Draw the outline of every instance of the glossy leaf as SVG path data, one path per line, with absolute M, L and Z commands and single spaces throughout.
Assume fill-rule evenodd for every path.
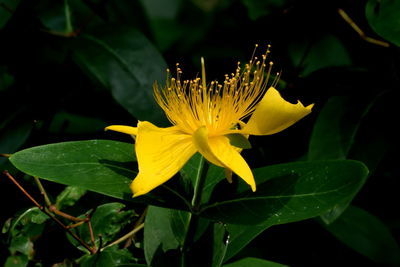
M 134 29 L 123 27 L 108 29 L 102 29 L 101 33 L 94 35 L 82 35 L 77 42 L 74 51 L 74 58 L 76 63 L 98 83 L 111 91 L 114 98 L 120 104 L 129 112 L 139 120 L 147 120 L 157 124 L 165 122 L 165 117 L 161 109 L 156 103 L 153 96 L 153 83 L 157 82 L 163 85 L 166 75 L 166 63 L 158 51 L 143 34 Z
M 173 259 L 167 257 L 166 252 L 177 249 L 179 246 L 179 242 L 176 237 L 171 224 L 172 219 L 170 210 L 165 208 L 150 206 L 148 209 L 145 221 L 144 234 L 144 248 L 145 258 L 148 265 L 155 266 L 173 266 L 174 262 Z
M 368 172 L 365 166 L 359 162 L 346 160 L 342 161 L 303 162 L 275 165 L 253 170 L 257 184 L 257 191 L 253 194 L 244 184 L 240 184 L 236 193 L 230 195 L 230 199 L 224 200 L 222 198 L 209 205 L 204 206 L 200 215 L 217 220 L 230 223 L 228 227 L 230 238 L 226 259 L 228 259 L 234 255 L 261 232 L 273 225 L 281 224 L 303 220 L 321 215 L 336 205 L 350 201 L 365 182 Z M 244 225 L 250 223 L 254 225 Z
M 400 46 L 400 22 L 399 18 L 400 2 L 393 0 L 369 0 L 366 5 L 365 11 L 367 20 L 374 31 L 387 40 L 399 46 Z
M 297 221 L 299 217 L 309 218 L 320 214 L 328 210 L 337 204 L 352 198 L 364 183 L 368 171 L 362 163 L 354 161 L 322 161 L 320 162 L 302 162 L 274 165 L 253 170 L 257 186 L 257 191 L 253 192 L 243 184 L 239 184 L 238 190 L 227 199 L 224 195 L 214 198 L 211 203 L 201 208 L 200 215 L 227 223 L 242 224 L 251 224 L 264 223 L 267 219 L 277 225 L 282 221 L 286 222 Z
M 396 266 L 400 265 L 400 248 L 387 226 L 381 221 L 381 220 L 364 210 L 350 205 L 346 210 L 336 221 L 329 225 L 325 225 L 325 228 L 340 240 L 348 246 L 374 261 L 381 264 L 387 264 L 391 266 Z
M 15 153 L 10 159 L 14 166 L 20 170 L 30 175 L 40 177 L 44 179 L 59 183 L 78 187 L 110 196 L 122 199 L 131 199 L 131 193 L 129 187 L 132 177 L 136 176 L 135 167 L 135 154 L 132 144 L 102 140 L 91 140 L 89 141 L 82 141 L 59 143 L 40 146 L 27 149 Z
M 269 261 L 262 259 L 257 258 L 247 257 L 228 264 L 223 265 L 223 267 L 240 267 L 244 266 L 249 267 L 287 267 L 289 266 L 285 265 Z

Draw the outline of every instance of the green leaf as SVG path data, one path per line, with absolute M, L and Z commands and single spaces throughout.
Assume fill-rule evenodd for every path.
M 383 134 L 385 130 L 388 126 L 379 119 L 385 116 L 382 105 L 386 105 L 387 94 L 384 93 L 364 101 L 359 101 L 359 97 L 353 97 L 335 96 L 330 98 L 322 109 L 314 126 L 309 146 L 308 158 L 310 160 L 344 159 L 349 158 L 362 161 L 369 169 L 372 172 L 385 153 L 388 146 L 385 142 L 386 138 Z M 324 222 L 329 224 L 335 220 L 345 210 L 349 203 L 343 203 L 343 205 L 338 205 L 321 217 Z M 377 117 L 377 113 L 382 114 Z M 369 127 L 374 124 L 373 128 Z
M 0 29 L 1 29 L 5 26 L 8 21 L 12 16 L 17 8 L 20 2 L 20 0 L 0 0 Z
M 351 59 L 346 48 L 338 38 L 333 35 L 326 34 L 315 41 L 310 41 L 310 37 L 305 39 L 292 42 L 289 46 L 289 51 L 288 51 L 294 65 L 301 69 L 301 76 L 307 76 L 313 72 L 320 69 L 329 67 L 346 66 L 351 65 Z
M 123 27 L 114 27 L 110 29 L 103 29 L 99 34 L 93 35 L 81 35 L 75 44 L 74 53 L 74 59 L 76 63 L 98 83 L 111 91 L 114 98 L 120 104 L 129 112 L 138 119 L 150 121 L 159 125 L 167 121 L 161 109 L 156 103 L 153 96 L 153 85 L 156 81 L 163 86 L 165 80 L 167 67 L 165 62 L 161 55 L 145 36 L 137 30 Z
M 323 213 L 337 204 L 353 198 L 365 181 L 368 171 L 361 162 L 353 161 L 322 161 L 320 162 L 302 162 L 274 165 L 253 170 L 254 175 L 257 182 L 257 191 L 252 193 L 247 184 L 241 183 L 237 191 L 226 198 L 226 194 L 217 193 L 217 197 L 213 199 L 211 203 L 202 207 L 199 215 L 227 223 L 242 224 L 252 224 L 263 223 L 267 220 L 274 224 L 285 223 L 300 220 L 297 218 L 310 218 Z
M 262 259 L 247 257 L 228 264 L 223 265 L 223 267 L 240 267 L 244 266 L 249 267 L 287 267 L 289 266 L 285 265 L 269 261 Z
M 322 109 L 314 126 L 310 141 L 308 155 L 308 160 L 345 159 L 352 144 L 362 116 L 364 112 L 365 107 L 352 102 L 357 100 L 348 97 L 340 96 L 334 96 L 329 99 Z
M 400 12 L 400 2 L 395 0 L 369 0 L 366 5 L 365 14 L 366 12 L 366 17 L 370 25 L 375 32 L 387 40 L 399 46 L 400 46 L 400 22 L 399 18 Z
M 146 217 L 145 221 L 144 234 L 144 252 L 146 261 L 148 265 L 155 266 L 173 266 L 178 263 L 173 261 L 175 260 L 171 257 L 167 257 L 166 252 L 172 250 L 174 250 L 178 248 L 180 244 L 175 235 L 171 221 L 175 218 L 171 216 L 171 210 L 169 209 L 158 207 L 153 206 L 149 206 Z M 178 235 L 179 238 L 182 235 Z
M 350 205 L 346 210 L 336 221 L 329 225 L 325 225 L 325 228 L 341 241 L 351 248 L 374 261 L 381 264 L 387 264 L 393 266 L 400 266 L 400 248 L 396 241 L 385 224 L 376 217 L 362 209 Z
M 191 245 L 187 257 L 186 255 L 187 265 L 190 266 L 205 266 L 220 267 L 223 261 L 228 243 L 228 235 L 226 230 L 226 226 L 221 223 L 210 223 L 208 227 L 204 233 L 201 238 Z
M 9 246 L 9 251 L 10 249 L 11 254 L 15 254 L 17 252 L 21 253 L 26 256 L 30 259 L 32 258 L 34 254 L 33 243 L 30 239 L 30 238 L 26 236 L 21 234 L 13 238 Z
M 72 186 L 68 186 L 58 195 L 56 200 L 56 204 L 55 204 L 58 209 L 61 210 L 65 207 L 69 207 L 74 205 L 86 192 L 86 190 L 80 187 Z
M 79 262 L 79 266 L 83 267 L 102 266 L 119 267 L 117 266 L 134 267 L 145 267 L 148 265 L 136 264 L 135 261 L 136 261 L 130 252 L 126 249 L 118 249 L 114 246 L 104 250 L 100 253 L 93 255 L 87 255 L 81 258 Z
M 225 260 L 234 255 L 260 233 L 272 225 L 281 224 L 303 220 L 321 215 L 336 205 L 349 202 L 353 198 L 365 181 L 369 170 L 360 162 L 347 160 L 338 161 L 302 162 L 275 165 L 253 170 L 257 184 L 257 191 L 253 193 L 244 183 L 240 183 L 236 193 L 230 193 L 217 192 L 222 198 L 213 198 L 214 203 L 203 206 L 200 215 L 217 220 L 230 223 L 227 227 L 230 234 L 230 243 Z M 255 225 L 244 225 L 252 222 Z M 225 199 L 227 194 L 230 199 Z
M 169 216 L 170 220 L 170 225 L 173 233 L 180 246 L 182 246 L 185 241 L 186 236 L 188 231 L 189 225 L 191 219 L 191 215 L 189 212 L 171 209 L 170 210 Z
M 100 235 L 102 244 L 106 244 L 111 241 L 112 241 L 118 237 L 124 235 L 119 233 L 126 225 L 130 223 L 134 215 L 136 215 L 133 210 L 128 210 L 124 211 L 123 209 L 126 205 L 119 203 L 108 203 L 98 206 L 95 210 L 90 220 L 92 226 L 93 232 L 95 239 L 96 247 L 99 247 L 100 243 Z M 77 231 L 80 238 L 89 244 L 91 244 L 90 233 L 87 227 L 79 227 Z M 71 241 L 77 246 L 76 240 L 70 238 Z
M 156 43 L 159 48 L 164 51 L 171 47 L 174 43 L 178 41 L 180 37 L 184 34 L 184 24 L 180 23 L 177 19 L 177 17 L 182 6 L 182 0 L 171 0 L 167 2 L 162 0 L 141 0 L 140 2 L 143 7 L 148 19 L 150 27 Z
M 227 134 L 229 135 L 225 135 L 229 140 L 231 145 L 235 146 L 236 147 L 245 149 L 249 149 L 251 148 L 251 144 L 247 138 L 241 134 Z
M 23 267 L 28 266 L 29 260 L 25 255 L 12 255 L 14 256 L 9 256 L 6 261 L 4 265 L 4 267 Z
M 76 186 L 85 189 L 121 199 L 131 199 L 131 193 L 129 187 L 132 178 L 136 176 L 135 165 L 135 154 L 132 144 L 113 141 L 101 140 L 91 140 L 87 141 L 68 142 L 45 145 L 31 148 L 20 151 L 14 154 L 9 158 L 13 165 L 20 170 L 30 175 L 39 177 L 51 181 L 72 186 Z
M 51 34 L 60 35 L 66 37 L 74 36 L 76 33 L 74 27 L 75 24 L 77 28 L 84 24 L 86 30 L 96 25 L 96 26 L 103 22 L 101 18 L 82 1 L 76 0 L 69 0 L 55 1 L 45 0 L 38 3 L 35 8 L 36 10 L 37 16 L 43 25 Z M 86 19 L 90 16 L 90 20 Z

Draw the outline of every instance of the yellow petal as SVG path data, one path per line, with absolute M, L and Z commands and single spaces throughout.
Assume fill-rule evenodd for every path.
M 139 167 L 139 173 L 133 181 L 131 185 L 131 189 L 135 197 L 147 193 L 156 187 L 166 182 L 178 172 L 191 157 L 195 154 L 196 150 L 193 144 L 191 136 L 183 133 L 175 126 L 167 128 L 159 128 L 149 122 L 144 121 L 138 123 L 135 149 Z
M 278 91 L 274 88 L 270 87 L 265 94 L 262 100 L 258 104 L 254 112 L 247 123 L 243 128 L 242 132 L 247 134 L 256 135 L 270 135 L 281 131 L 296 123 L 296 122 L 310 113 L 313 106 L 313 104 L 304 107 L 302 103 L 299 100 L 295 105 L 283 99 Z
M 127 134 L 136 136 L 137 134 L 137 127 L 128 126 L 120 125 L 112 125 L 107 127 L 106 126 L 105 130 L 110 130 L 119 132 Z
M 214 164 L 225 168 L 234 172 L 248 184 L 249 184 L 254 192 L 256 190 L 256 186 L 252 172 L 248 165 L 236 148 L 231 145 L 228 138 L 224 136 L 215 136 L 209 137 L 207 129 L 204 125 L 196 131 L 193 136 L 193 141 L 196 147 L 201 154 L 209 161 Z M 228 179 L 231 177 L 227 177 Z

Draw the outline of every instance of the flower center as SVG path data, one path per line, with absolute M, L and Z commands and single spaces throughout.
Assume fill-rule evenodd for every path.
M 238 61 L 236 71 L 230 75 L 226 74 L 222 84 L 217 81 L 213 81 L 207 86 L 205 80 L 205 72 L 204 61 L 202 61 L 202 78 L 198 78 L 191 80 L 181 80 L 182 71 L 177 63 L 176 68 L 176 78 L 172 77 L 167 69 L 168 78 L 165 87 L 161 88 L 156 84 L 154 86 L 154 94 L 157 102 L 165 112 L 171 123 L 181 128 L 181 130 L 188 134 L 193 134 L 200 126 L 206 126 L 208 130 L 209 135 L 223 135 L 236 128 L 241 122 L 245 118 L 252 114 L 257 104 L 264 94 L 266 90 L 273 63 L 269 61 L 268 68 L 266 61 L 270 46 L 268 46 L 267 50 L 259 59 L 253 55 L 251 60 L 242 67 Z M 270 86 L 275 86 L 278 80 L 280 74 L 278 73 Z

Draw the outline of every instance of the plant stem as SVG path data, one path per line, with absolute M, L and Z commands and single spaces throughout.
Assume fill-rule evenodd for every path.
M 42 184 L 41 183 L 39 178 L 35 176 L 32 177 L 34 178 L 35 182 L 39 188 L 40 191 L 44 198 L 45 202 L 48 207 L 51 207 L 52 205 L 52 204 Z
M 23 188 L 10 173 L 6 170 L 2 172 L 6 177 L 12 181 L 24 194 L 26 196 L 30 199 L 35 206 L 61 227 L 69 234 L 74 238 L 92 254 L 96 254 L 96 250 L 92 248 L 81 239 L 59 220 L 46 210 L 46 208 L 41 205 Z
M 198 223 L 198 217 L 196 214 L 200 207 L 202 195 L 207 174 L 208 168 L 208 164 L 205 160 L 203 156 L 201 156 L 197 170 L 193 197 L 191 203 L 191 212 L 188 219 L 188 224 L 185 238 L 181 248 L 181 266 L 183 267 L 188 266 L 187 259 L 188 248 L 193 242 Z
M 144 228 L 144 223 L 142 223 L 137 226 L 131 231 L 120 238 L 111 243 L 106 246 L 102 248 L 101 247 L 101 252 L 102 251 L 107 248 L 118 244 L 126 240 L 137 233 L 139 231 Z
M 194 192 L 191 204 L 192 206 L 192 210 L 194 211 L 198 211 L 201 201 L 202 193 L 208 169 L 208 165 L 205 160 L 203 156 L 201 156 L 199 164 L 196 175 L 196 179 L 194 187 Z

